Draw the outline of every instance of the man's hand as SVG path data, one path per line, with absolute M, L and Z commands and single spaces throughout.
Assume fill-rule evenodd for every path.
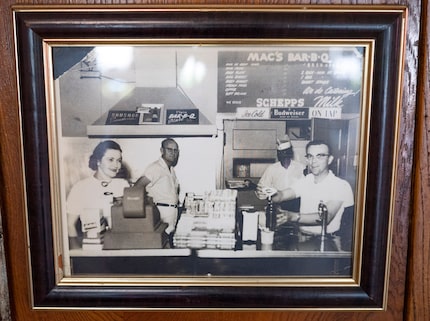
M 300 214 L 295 212 L 279 209 L 278 208 L 277 219 L 277 225 L 281 225 L 288 222 L 297 222 L 300 216 Z
M 278 192 L 275 188 L 264 186 L 258 184 L 256 188 L 256 194 L 259 199 L 266 199 L 273 196 L 274 195 Z

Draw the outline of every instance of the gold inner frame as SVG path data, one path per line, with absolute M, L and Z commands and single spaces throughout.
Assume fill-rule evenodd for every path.
M 171 285 L 218 286 L 312 286 L 318 285 L 331 286 L 357 286 L 360 282 L 360 272 L 363 235 L 365 193 L 368 152 L 368 143 L 371 109 L 371 95 L 373 68 L 374 40 L 353 39 L 345 40 L 330 39 L 322 40 L 296 39 L 292 40 L 276 39 L 255 40 L 243 39 L 214 40 L 200 39 L 190 39 L 166 40 L 162 39 L 146 40 L 122 40 L 117 39 L 106 41 L 95 40 L 45 39 L 44 44 L 45 70 L 48 124 L 50 169 L 52 193 L 51 197 L 52 205 L 53 233 L 55 244 L 57 279 L 58 285 L 140 285 L 167 286 Z M 358 189 L 356 194 L 355 207 L 357 215 L 355 219 L 355 236 L 352 278 L 308 277 L 254 277 L 252 281 L 247 277 L 192 277 L 188 276 L 180 277 L 175 276 L 155 277 L 150 276 L 134 277 L 64 277 L 62 272 L 61 261 L 64 257 L 62 237 L 63 229 L 61 219 L 60 163 L 58 135 L 58 127 L 59 115 L 55 102 L 55 92 L 52 68 L 52 47 L 59 46 L 69 47 L 78 46 L 104 46 L 102 45 L 143 46 L 211 46 L 215 47 L 228 46 L 246 46 L 265 45 L 261 49 L 271 46 L 295 46 L 310 47 L 320 46 L 349 47 L 362 46 L 365 50 L 365 56 L 363 60 L 363 77 L 360 118 L 360 140 L 357 182 Z

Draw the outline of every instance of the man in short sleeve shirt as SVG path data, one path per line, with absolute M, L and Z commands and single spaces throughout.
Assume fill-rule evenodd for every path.
M 145 170 L 143 176 L 134 184 L 137 185 L 145 186 L 149 196 L 153 198 L 153 200 L 159 211 L 161 220 L 169 225 L 168 226 L 165 231 L 169 235 L 174 231 L 178 215 L 179 183 L 174 170 L 179 158 L 179 150 L 178 145 L 175 140 L 168 138 L 163 140 L 160 148 L 161 156 L 158 160 L 150 164 Z
M 304 216 L 307 214 L 317 212 L 318 206 L 321 201 L 325 204 L 334 203 L 341 204 L 335 212 L 331 220 L 327 226 L 327 233 L 333 233 L 339 230 L 342 216 L 345 208 L 354 205 L 352 190 L 348 182 L 335 176 L 330 170 L 326 176 L 322 181 L 317 183 L 313 174 L 310 174 L 292 186 L 296 196 L 301 198 L 300 214 Z M 307 234 L 317 234 L 321 233 L 321 227 L 313 225 L 301 225 L 301 231 Z
M 329 145 L 322 141 L 310 141 L 306 147 L 306 156 L 309 174 L 305 177 L 294 184 L 290 188 L 277 192 L 272 198 L 274 202 L 278 202 L 299 197 L 300 197 L 300 212 L 283 211 L 277 217 L 277 224 L 282 224 L 286 222 L 298 222 L 300 225 L 300 229 L 303 234 L 317 235 L 321 233 L 320 218 L 318 212 L 318 206 L 321 201 L 327 206 L 328 218 L 327 233 L 334 233 L 339 230 L 342 216 L 346 208 L 351 208 L 354 204 L 353 193 L 351 187 L 347 181 L 335 176 L 329 168 L 334 159 L 331 153 Z M 258 193 L 264 193 L 260 186 L 257 190 Z
M 278 162 L 272 164 L 267 167 L 259 181 L 259 185 L 274 188 L 277 190 L 283 190 L 292 186 L 297 181 L 304 177 L 303 173 L 305 166 L 301 163 L 295 160 L 294 159 L 294 153 L 292 144 L 288 135 L 286 135 L 282 138 L 277 140 L 277 154 Z M 300 202 L 296 199 L 283 202 L 279 204 L 282 209 L 289 210 L 298 211 Z M 265 200 L 266 196 L 257 195 L 257 197 Z

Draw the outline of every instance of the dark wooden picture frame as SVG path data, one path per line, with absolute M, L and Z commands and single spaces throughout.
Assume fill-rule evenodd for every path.
M 16 7 L 14 13 L 16 27 L 18 68 L 21 106 L 24 160 L 27 194 L 27 205 L 34 308 L 69 308 L 184 309 L 334 309 L 340 310 L 363 309 L 383 309 L 385 305 L 392 222 L 393 194 L 396 179 L 394 171 L 398 140 L 397 133 L 406 12 L 404 7 L 362 8 L 340 7 L 336 9 L 321 7 L 262 7 L 258 8 L 240 7 L 230 8 L 209 6 L 176 8 L 125 8 L 94 7 L 65 12 L 61 7 Z M 52 182 L 50 178 L 50 139 L 48 124 L 45 67 L 43 48 L 46 41 L 60 39 L 97 39 L 99 43 L 130 39 L 160 39 L 223 40 L 234 42 L 239 40 L 300 39 L 311 39 L 315 41 L 355 39 L 374 41 L 374 51 L 371 100 L 372 110 L 369 125 L 368 152 L 365 193 L 362 251 L 359 255 L 361 263 L 357 279 L 335 285 L 317 281 L 310 285 L 275 285 L 267 284 L 246 286 L 217 283 L 205 286 L 155 282 L 151 284 L 140 283 L 131 285 L 121 282 L 80 285 L 76 282 L 58 284 L 56 276 L 54 225 L 52 215 Z

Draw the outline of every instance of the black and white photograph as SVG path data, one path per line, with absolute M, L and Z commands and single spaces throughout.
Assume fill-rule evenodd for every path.
M 182 46 L 121 44 L 88 46 L 52 46 L 52 81 L 55 115 L 53 127 L 58 135 L 58 173 L 60 185 L 60 235 L 63 273 L 65 277 L 108 275 L 205 277 L 302 277 L 343 278 L 353 276 L 354 254 L 360 251 L 360 221 L 362 208 L 356 205 L 363 192 L 362 171 L 365 167 L 366 145 L 360 138 L 367 135 L 370 108 L 368 100 L 370 45 L 366 43 L 337 42 L 317 45 L 309 42 L 264 46 L 250 45 Z
M 391 281 L 390 269 L 400 254 L 391 243 L 405 235 L 395 230 L 398 197 L 404 183 L 397 175 L 399 159 L 406 155 L 399 143 L 405 111 L 401 111 L 405 21 L 405 8 L 351 10 L 341 7 L 332 10 L 312 8 L 187 7 L 164 10 L 140 7 L 135 9 L 94 7 L 65 12 L 61 7 L 21 8 L 14 10 L 20 122 L 21 153 L 12 159 L 21 160 L 24 194 L 16 201 L 24 211 L 10 217 L 21 232 L 15 235 L 27 257 L 26 271 L 34 308 L 63 309 L 250 310 L 385 310 Z

